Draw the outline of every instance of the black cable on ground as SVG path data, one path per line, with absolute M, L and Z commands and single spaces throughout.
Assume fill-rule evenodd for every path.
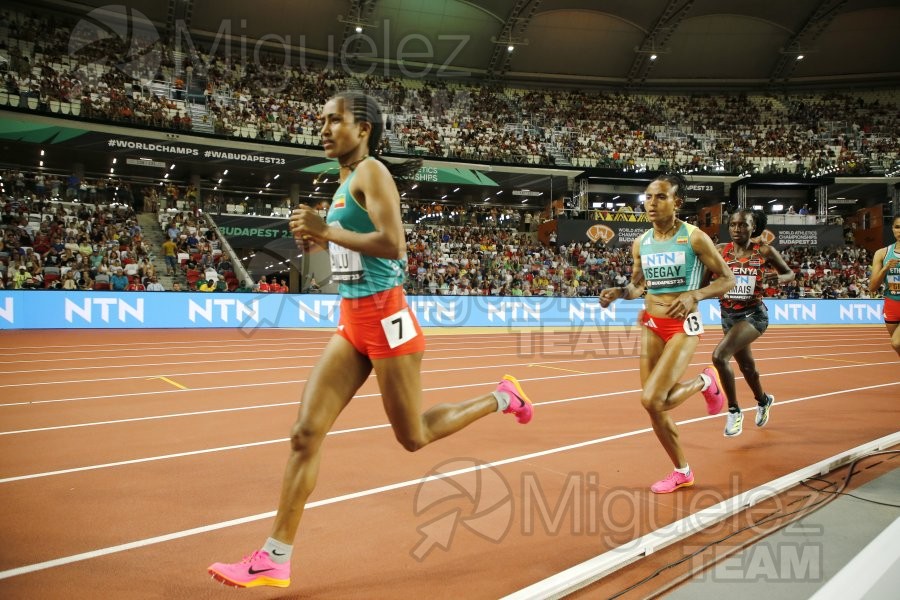
M 655 598 L 671 590 L 722 560 L 754 544 L 775 532 L 817 511 L 842 495 L 851 495 L 844 492 L 853 476 L 855 466 L 862 460 L 875 456 L 900 454 L 900 450 L 889 450 L 885 451 L 873 452 L 857 458 L 847 465 L 847 474 L 837 491 L 829 491 L 828 488 L 835 486 L 833 481 L 823 488 L 816 488 L 808 485 L 804 482 L 813 480 L 824 481 L 817 478 L 809 478 L 798 483 L 818 493 L 832 494 L 816 502 L 804 506 L 796 510 L 785 513 L 778 511 L 765 516 L 751 524 L 734 531 L 722 538 L 708 543 L 692 553 L 661 567 L 649 575 L 608 598 L 612 600 L 630 592 L 650 581 L 664 572 L 681 564 L 704 552 L 711 547 L 719 544 L 751 528 L 782 518 L 795 516 L 791 519 L 770 530 L 757 535 L 747 540 L 737 547 L 707 563 L 700 565 L 645 598 Z M 861 498 L 859 499 L 892 507 L 897 506 Z

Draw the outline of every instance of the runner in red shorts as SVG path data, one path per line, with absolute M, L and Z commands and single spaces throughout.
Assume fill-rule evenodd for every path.
M 462 403 L 437 405 L 421 414 L 421 365 L 425 344 L 421 328 L 408 306 L 402 287 L 406 272 L 406 244 L 400 209 L 400 196 L 393 178 L 394 171 L 418 170 L 418 160 L 390 165 L 377 156 L 384 126 L 382 109 L 372 97 L 351 91 L 332 98 L 323 108 L 321 135 L 326 156 L 339 160 L 341 185 L 335 193 L 326 221 L 309 207 L 301 207 L 291 214 L 290 227 L 297 240 L 329 247 L 333 281 L 337 282 L 342 300 L 339 326 L 309 377 L 303 392 L 299 415 L 291 433 L 291 453 L 286 467 L 279 505 L 270 536 L 263 546 L 238 563 L 215 563 L 208 568 L 215 579 L 234 587 L 289 586 L 292 546 L 308 496 L 316 485 L 321 443 L 339 415 L 374 370 L 387 415 L 397 439 L 408 451 L 415 451 L 494 412 L 512 413 L 522 425 L 531 421 L 533 407 L 515 378 L 506 374 L 493 391 Z
M 893 217 L 892 226 L 892 231 L 896 241 L 887 247 L 879 249 L 873 257 L 869 287 L 871 293 L 877 293 L 884 283 L 884 318 L 893 349 L 900 356 L 900 316 L 900 215 Z
M 678 431 L 670 412 L 698 391 L 704 394 L 709 414 L 718 414 L 726 399 L 720 388 L 714 369 L 708 368 L 699 376 L 685 382 L 679 382 L 693 356 L 703 329 L 697 304 L 703 299 L 721 296 L 733 287 L 735 278 L 707 234 L 677 218 L 676 211 L 683 203 L 687 185 L 682 176 L 666 174 L 656 178 L 646 189 L 645 210 L 653 228 L 634 241 L 632 249 L 634 264 L 631 282 L 627 286 L 604 289 L 600 295 L 600 303 L 604 308 L 619 298 L 638 298 L 647 290 L 642 317 L 640 373 L 643 391 L 641 401 L 649 416 L 656 435 L 675 467 L 673 472 L 650 487 L 654 493 L 669 493 L 694 484 L 694 477 L 680 444 Z M 705 268 L 719 277 L 707 286 L 702 285 Z

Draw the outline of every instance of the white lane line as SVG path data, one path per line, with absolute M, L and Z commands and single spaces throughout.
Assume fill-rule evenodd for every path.
M 65 398 L 25 401 L 0 404 L 0 408 L 19 406 L 49 404 L 103 399 L 172 394 L 184 394 L 260 386 L 292 385 L 306 382 L 306 379 L 290 379 L 278 381 L 268 382 L 258 382 L 194 388 L 190 390 L 173 390 L 145 391 L 129 393 L 73 397 Z M 596 376 L 611 373 L 620 373 L 640 370 L 637 366 L 613 371 L 598 371 L 581 375 L 575 374 L 526 379 L 520 379 L 520 381 L 532 381 L 570 377 Z M 485 368 L 501 368 L 496 365 L 489 365 L 482 367 L 464 367 L 452 369 L 439 369 L 423 371 L 425 373 L 474 370 Z M 754 357 L 757 362 L 772 360 L 783 360 L 789 357 Z M 443 388 L 428 388 L 432 390 L 461 388 L 488 384 L 468 384 Z M 895 362 L 873 363 L 862 365 L 852 365 L 858 367 L 866 367 L 876 365 L 895 364 Z M 846 368 L 842 366 L 835 367 L 808 369 L 794 372 L 810 372 L 832 368 Z M 691 363 L 687 366 L 708 366 L 708 362 Z M 582 360 L 599 360 L 593 358 L 589 359 L 572 359 L 564 362 L 576 362 Z M 834 353 L 830 354 L 821 354 L 820 356 L 838 355 L 842 356 L 847 353 Z M 535 361 L 531 360 L 517 365 L 522 366 Z M 797 348 L 787 348 L 792 351 Z M 608 357 L 600 357 L 601 360 Z
M 274 439 L 228 446 L 161 455 L 94 465 L 10 477 L 0 479 L 0 484 L 4 484 L 19 481 L 35 479 L 81 472 L 166 460 L 226 451 L 242 449 L 287 442 L 289 438 Z M 390 424 L 379 424 L 375 425 L 331 431 L 326 435 L 339 435 L 379 429 L 390 427 Z
M 29 387 L 55 385 L 136 380 L 142 380 L 151 375 L 143 374 L 141 375 L 98 378 L 61 380 L 0 384 L 0 388 L 9 387 Z M 208 371 L 192 371 L 165 373 L 169 377 L 179 377 L 250 373 L 262 371 L 269 372 L 279 370 L 290 370 L 308 368 L 312 368 L 315 364 L 286 366 Z M 637 358 L 639 355 L 620 355 L 618 356 L 600 356 L 551 361 L 539 361 L 539 364 L 549 364 L 600 361 Z M 447 369 L 422 370 L 423 374 L 428 373 L 473 370 L 479 369 L 519 367 L 532 363 L 507 363 L 501 364 L 478 366 L 471 366 Z M 880 350 L 861 352 L 854 352 L 853 355 L 868 354 L 879 354 L 886 351 L 883 344 L 869 344 L 869 346 L 879 346 Z M 825 354 L 812 354 L 806 356 L 811 357 L 844 356 L 848 353 L 829 353 Z M 773 360 L 773 358 L 760 357 L 756 360 Z M 783 350 L 787 348 L 770 350 Z M 427 357 L 424 362 L 428 361 Z
M 102 364 L 87 366 L 16 370 L 0 370 L 0 376 L 5 375 L 54 372 L 58 371 L 69 372 L 78 371 L 147 368 L 170 366 L 184 366 L 185 361 L 116 365 Z M 523 349 L 533 356 L 568 355 L 590 351 L 590 346 L 597 346 L 601 349 L 621 349 L 623 345 L 614 343 L 620 340 L 606 340 L 601 342 L 573 344 L 566 349 L 551 351 L 528 346 Z M 320 354 L 267 357 L 260 357 L 253 355 L 252 351 L 246 351 L 247 356 L 239 358 L 232 358 L 213 360 L 194 360 L 189 362 L 194 365 L 227 363 L 253 361 L 288 361 L 300 359 L 318 359 Z M 866 344 L 825 344 L 821 342 L 811 346 L 763 347 L 761 342 L 754 343 L 754 348 L 757 352 L 770 351 L 810 349 L 816 350 L 825 346 L 832 348 L 850 347 L 854 348 L 867 347 L 886 347 L 883 342 L 874 341 Z M 443 356 L 426 355 L 422 362 L 443 361 L 453 361 L 514 356 L 522 356 L 523 346 L 510 346 L 518 348 L 520 352 L 490 354 Z M 714 348 L 717 343 L 706 343 L 700 342 L 697 352 L 702 348 Z M 609 358 L 630 358 L 637 355 L 622 355 Z M 633 341 L 634 351 L 638 349 L 637 339 L 625 341 Z M 505 348 L 508 346 L 498 346 L 478 349 Z M 550 347 L 560 347 L 561 343 Z M 41 361 L 21 361 L 28 363 Z
M 840 337 L 852 332 L 868 332 L 874 329 L 881 329 L 882 325 L 861 325 L 859 326 L 850 326 L 814 328 L 782 328 L 774 326 L 768 330 L 767 336 L 794 336 L 800 338 L 820 339 L 824 337 Z M 235 338 L 226 338 L 220 341 L 227 342 L 252 340 L 254 344 L 272 342 L 276 343 L 270 345 L 305 343 L 326 343 L 334 331 L 330 328 L 325 331 L 312 329 L 302 332 L 293 330 L 289 333 L 285 332 L 285 336 L 260 338 L 254 333 L 253 337 Z M 202 347 L 195 341 L 172 340 L 159 347 L 160 342 L 137 342 L 90 344 L 80 344 L 79 348 L 95 348 L 104 349 L 115 348 L 141 350 L 167 349 L 177 346 Z M 556 329 L 544 332 L 539 329 L 507 332 L 501 327 L 498 332 L 485 332 L 465 334 L 472 337 L 489 336 L 496 338 L 507 336 L 518 336 L 533 332 L 542 333 L 546 336 L 566 336 L 582 330 L 563 331 Z M 75 352 L 91 352 L 92 350 L 72 350 L 70 345 L 48 345 L 46 346 L 18 346 L 14 352 L 0 352 L 0 356 L 18 356 L 29 350 L 34 350 L 39 353 L 60 349 L 62 354 L 69 354 Z M 440 343 L 455 344 L 465 344 L 466 342 L 456 342 L 452 340 L 457 336 L 437 336 L 433 338 Z M 290 339 L 292 333 L 297 339 Z
M 0 356 L 13 356 L 17 358 L 31 354 L 39 355 L 65 354 L 91 354 L 85 357 L 33 359 L 3 361 L 3 364 L 33 363 L 38 362 L 89 361 L 154 357 L 177 357 L 244 354 L 255 355 L 260 352 L 296 351 L 314 351 L 323 349 L 328 340 L 317 342 L 310 342 L 311 345 L 302 345 L 298 342 L 281 344 L 269 344 L 264 346 L 279 346 L 270 348 L 254 344 L 250 349 L 224 350 L 210 351 L 195 345 L 189 349 L 197 349 L 197 352 L 173 352 L 166 347 L 139 348 L 127 348 L 140 354 L 123 354 L 119 351 L 115 354 L 107 355 L 99 353 L 95 350 L 75 350 L 55 352 L 40 352 L 28 353 L 18 352 L 6 354 L 0 352 Z M 535 335 L 528 333 L 513 335 L 514 341 L 521 342 L 522 339 L 543 342 L 554 346 L 558 345 L 556 338 L 560 338 L 564 342 L 571 341 L 585 345 L 607 343 L 622 340 L 632 341 L 638 339 L 639 328 L 629 332 L 588 329 L 562 333 L 547 333 L 539 332 Z M 471 346 L 471 341 L 455 339 L 451 342 L 429 343 L 429 351 L 451 351 L 463 346 L 467 348 Z M 770 339 L 762 339 L 755 342 L 755 346 L 793 341 L 805 341 L 809 340 L 822 341 L 820 336 L 781 336 L 778 340 Z M 829 341 L 858 341 L 858 336 L 832 336 Z M 482 349 L 499 349 L 520 347 L 521 343 L 496 346 L 478 346 Z M 170 350 L 162 354 L 147 354 L 145 350 L 158 350 Z M 492 341 L 506 341 L 502 337 L 492 336 Z M 600 342 L 582 341 L 602 338 Z M 701 342 L 701 346 L 710 344 Z M 86 348 L 91 346 L 80 346 Z
M 273 408 L 300 404 L 300 401 L 285 403 L 227 409 L 221 409 L 126 419 L 108 421 L 4 432 L 0 432 L 0 435 L 9 435 L 96 426 L 155 420 L 250 410 L 261 408 Z M 9 482 L 43 477 L 87 470 L 92 470 L 151 461 L 239 448 L 284 441 L 283 439 L 264 441 L 245 445 L 229 446 L 223 448 L 207 449 L 157 457 L 116 462 L 6 478 L 0 479 L 0 484 Z M 636 393 L 640 393 L 640 388 L 627 390 L 537 402 L 535 406 L 552 405 Z M 328 435 L 375 429 L 389 426 L 389 424 L 384 424 L 330 432 Z M 422 391 L 431 391 L 483 385 L 479 383 L 428 389 Z M 766 376 L 781 376 L 807 372 L 808 371 L 788 371 L 770 374 Z M 873 389 L 887 386 L 900 385 L 899 381 L 871 386 L 863 389 Z M 813 397 L 822 397 L 844 393 L 844 389 L 835 392 L 825 393 Z M 357 395 L 357 398 L 380 397 L 379 393 Z M 856 364 L 836 368 L 859 368 Z M 793 401 L 779 402 L 778 404 L 790 403 Z M 606 373 L 616 373 L 619 371 L 610 371 Z M 551 377 L 539 379 L 554 379 Z M 737 376 L 736 380 L 743 379 Z
M 0 580 L 135 549 L 275 517 L 275 510 L 257 514 L 135 541 L 5 570 L 0 572 Z M 518 456 L 454 471 L 437 476 L 431 476 L 429 480 L 445 479 L 490 467 L 494 468 L 630 437 L 651 432 L 652 427 L 636 430 Z M 308 503 L 306 509 L 317 508 L 393 491 L 422 484 L 425 480 L 420 478 L 395 483 Z M 833 392 L 779 402 L 780 405 L 789 404 L 829 396 L 863 391 L 893 385 L 900 385 L 900 382 L 896 382 Z M 677 425 L 682 426 L 720 417 L 722 415 L 710 415 L 677 422 Z

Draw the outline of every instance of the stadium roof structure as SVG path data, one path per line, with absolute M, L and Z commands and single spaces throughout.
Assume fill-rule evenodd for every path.
M 895 0 L 301 0 L 168 0 L 127 0 L 121 3 L 142 13 L 171 37 L 177 30 L 176 21 L 196 39 L 244 45 L 250 54 L 256 49 L 253 40 L 265 40 L 271 49 L 286 43 L 312 60 L 333 59 L 358 72 L 455 79 L 587 88 L 622 87 L 649 89 L 688 88 L 834 87 L 900 83 L 900 54 L 895 47 L 900 25 L 900 4 Z M 44 0 L 37 3 L 75 11 L 116 4 L 105 0 Z

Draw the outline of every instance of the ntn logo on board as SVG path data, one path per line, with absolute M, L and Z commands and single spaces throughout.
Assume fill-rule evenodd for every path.
M 64 312 L 65 320 L 70 323 L 74 323 L 75 316 L 88 323 L 92 323 L 99 312 L 99 319 L 106 323 L 110 322 L 111 313 L 115 315 L 119 322 L 126 322 L 129 315 L 139 323 L 144 323 L 144 298 L 135 299 L 133 305 L 120 298 L 112 296 L 105 296 L 101 297 L 85 297 L 80 304 L 68 298 L 65 299 Z M 117 309 L 112 313 L 111 308 Z
M 541 317 L 541 308 L 539 304 L 533 304 L 520 301 L 502 301 L 496 304 L 487 304 L 487 313 L 488 321 L 494 321 L 496 319 L 502 321 L 531 320 L 540 321 Z
M 216 321 L 229 324 L 233 315 L 235 323 L 240 323 L 247 319 L 257 322 L 259 321 L 259 302 L 254 300 L 247 304 L 235 299 L 208 299 L 202 305 L 192 300 L 188 300 L 188 317 L 191 322 L 196 322 L 199 317 L 210 323 Z
M 801 303 L 786 303 L 775 306 L 774 312 L 776 320 L 781 321 L 786 321 L 790 320 L 799 321 L 806 321 L 815 322 L 817 313 L 815 304 Z
M 2 307 L 0 307 L 0 317 L 10 323 L 14 323 L 14 299 L 10 297 L 6 298 Z
M 864 321 L 877 323 L 882 321 L 884 317 L 882 304 L 860 303 L 852 303 L 850 304 L 842 304 L 839 308 L 839 314 L 841 321 L 851 321 L 855 322 Z
M 426 300 L 419 300 L 409 299 L 409 304 L 419 320 L 423 322 L 448 323 L 452 323 L 456 320 L 457 310 L 457 302 L 442 302 Z
M 603 308 L 596 302 L 572 302 L 568 311 L 569 320 L 573 322 L 584 321 L 607 321 L 614 322 L 616 318 L 616 304 L 610 304 L 607 308 Z
M 301 301 L 298 302 L 298 317 L 301 322 L 306 322 L 307 316 L 316 322 L 320 322 L 323 318 L 330 323 L 336 320 L 335 316 L 340 304 L 340 300 L 315 300 L 311 305 Z

